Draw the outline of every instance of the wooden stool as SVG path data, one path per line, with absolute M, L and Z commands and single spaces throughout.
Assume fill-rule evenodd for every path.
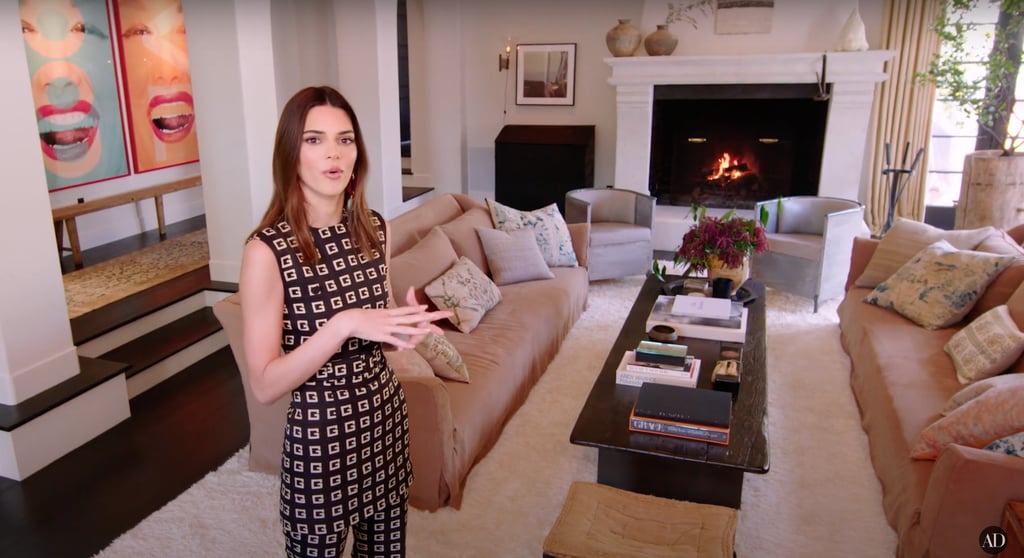
M 738 511 L 731 508 L 669 499 L 635 493 L 600 484 L 576 481 L 571 485 L 564 506 L 543 544 L 544 558 L 596 558 L 600 557 L 635 558 L 732 558 Z

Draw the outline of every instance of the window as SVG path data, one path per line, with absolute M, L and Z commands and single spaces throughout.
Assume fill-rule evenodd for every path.
M 937 90 L 931 124 L 925 202 L 926 206 L 953 206 L 960 193 L 963 162 L 967 154 L 974 151 L 978 129 L 976 121 L 970 118 L 956 105 L 943 96 L 944 92 Z M 987 56 L 992 47 L 992 36 L 998 15 L 998 5 L 985 3 L 974 10 L 972 21 L 977 25 L 967 36 L 968 51 L 972 58 L 963 61 L 964 70 L 969 74 L 979 75 L 984 70 L 981 63 Z M 1018 98 L 1024 89 L 1019 75 L 1016 88 Z

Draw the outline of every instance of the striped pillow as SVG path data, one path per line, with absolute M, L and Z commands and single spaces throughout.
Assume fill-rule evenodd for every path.
M 944 347 L 945 352 L 952 358 L 960 383 L 965 384 L 994 376 L 1004 371 L 1017 360 L 1024 351 L 1024 336 L 1010 315 L 1008 307 L 1004 304 L 987 311 L 951 337 Z

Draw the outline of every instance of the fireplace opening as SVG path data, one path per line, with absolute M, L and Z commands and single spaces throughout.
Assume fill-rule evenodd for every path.
M 791 195 L 814 195 L 818 193 L 828 103 L 818 99 L 819 92 L 816 84 L 759 84 L 755 85 L 655 85 L 654 94 L 649 190 L 660 204 L 688 206 L 695 203 L 709 207 L 751 209 L 757 201 Z

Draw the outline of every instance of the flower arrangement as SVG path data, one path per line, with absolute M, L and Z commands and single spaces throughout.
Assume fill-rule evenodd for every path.
M 758 220 L 739 217 L 732 208 L 720 217 L 707 216 L 705 206 L 693 206 L 693 212 L 695 223 L 684 235 L 674 258 L 675 265 L 687 264 L 682 276 L 687 277 L 691 272 L 701 273 L 711 267 L 712 259 L 716 258 L 726 267 L 739 267 L 750 254 L 765 252 L 768 248 L 765 226 L 768 218 L 767 211 L 763 208 Z M 652 272 L 663 281 L 666 271 L 664 266 L 655 261 Z

